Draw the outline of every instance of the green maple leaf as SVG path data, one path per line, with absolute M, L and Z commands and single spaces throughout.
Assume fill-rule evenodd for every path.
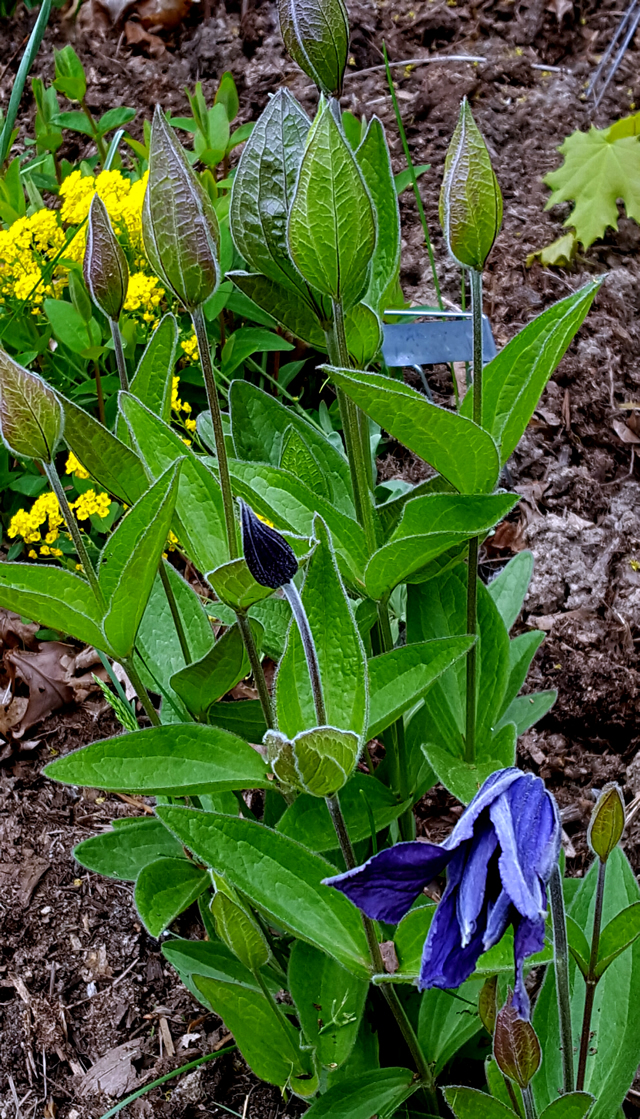
M 596 240 L 602 237 L 608 225 L 617 230 L 618 215 L 617 200 L 622 199 L 628 216 L 640 223 L 640 112 L 617 122 L 605 130 L 598 130 L 592 126 L 587 133 L 577 131 L 570 135 L 558 149 L 565 158 L 563 165 L 557 170 L 546 175 L 543 180 L 552 190 L 546 209 L 564 201 L 575 200 L 575 207 L 563 225 L 575 228 L 577 238 L 586 249 Z

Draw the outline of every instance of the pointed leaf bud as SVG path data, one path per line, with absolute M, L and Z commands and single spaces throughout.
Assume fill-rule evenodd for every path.
M 216 214 L 210 199 L 200 184 L 172 130 L 157 106 L 153 118 L 149 157 L 149 179 L 143 205 L 142 228 L 145 251 L 153 269 L 166 287 L 191 311 L 202 305 L 215 291 L 220 278 L 219 259 L 220 234 Z
M 344 73 L 348 57 L 349 33 L 348 13 L 342 0 L 278 0 L 279 21 L 285 48 L 293 59 L 322 92 L 329 96 L 340 97 Z
M 501 1071 L 510 1079 L 518 1084 L 521 1089 L 526 1089 L 541 1063 L 541 1051 L 539 1041 L 531 1023 L 521 1018 L 512 1004 L 512 994 L 498 1014 L 496 1020 L 494 1038 L 494 1056 Z
M 87 239 L 83 265 L 83 273 L 86 285 L 93 301 L 106 317 L 115 322 L 119 319 L 126 298 L 129 280 L 129 271 L 125 255 L 113 231 L 107 211 L 97 192 L 93 197 L 89 213 Z
M 446 157 L 444 175 L 440 197 L 440 221 L 450 253 L 459 264 L 481 272 L 500 228 L 502 220 L 502 196 L 492 167 L 488 150 L 465 97 L 462 103 L 458 120 Z
M 621 791 L 617 783 L 610 783 L 604 786 L 597 803 L 593 811 L 588 832 L 588 841 L 594 853 L 605 863 L 620 840 L 625 826 L 625 807 Z
M 217 935 L 249 970 L 254 972 L 262 967 L 270 960 L 271 952 L 268 943 L 258 923 L 243 904 L 235 890 L 220 876 L 211 871 L 211 875 L 215 888 L 215 895 L 211 903 L 210 908 L 214 921 Z
M 359 752 L 359 740 L 355 733 L 330 727 L 318 727 L 301 732 L 290 741 L 281 732 L 270 730 L 265 734 L 264 741 L 268 760 L 275 775 L 283 785 L 319 797 L 333 796 L 346 784 L 356 765 Z
M 5 351 L 0 350 L 0 431 L 3 440 L 10 452 L 18 456 L 36 459 L 48 464 L 52 462 L 57 444 L 62 434 L 64 423 L 62 408 L 54 392 L 40 376 L 25 369 L 7 355 Z
M 276 589 L 291 581 L 298 569 L 298 562 L 293 550 L 281 534 L 261 520 L 246 503 L 241 502 L 243 550 L 246 562 L 250 572 L 256 582 L 263 586 Z
M 497 991 L 498 975 L 493 975 L 486 980 L 480 992 L 478 1000 L 478 1014 L 483 1025 L 489 1034 L 493 1035 L 496 1021 L 497 1011 Z

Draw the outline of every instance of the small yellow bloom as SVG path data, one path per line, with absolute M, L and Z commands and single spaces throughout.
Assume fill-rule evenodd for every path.
M 196 334 L 194 332 L 191 337 L 182 341 L 181 342 L 181 347 L 185 354 L 189 359 L 191 361 L 195 362 L 199 360 L 199 354 Z
M 155 317 L 154 313 L 163 299 L 165 293 L 157 278 L 137 271 L 130 276 L 127 297 L 124 304 L 124 309 L 133 312 L 143 312 L 143 318 L 148 321 Z
M 69 452 L 65 469 L 66 474 L 73 474 L 78 478 L 83 480 L 89 478 L 89 473 L 79 461 L 76 457 L 73 452 Z
M 92 515 L 96 515 L 102 518 L 106 518 L 110 510 L 110 506 L 111 502 L 108 494 L 103 492 L 98 494 L 92 489 L 84 492 L 71 506 L 78 520 L 84 520 L 89 519 Z

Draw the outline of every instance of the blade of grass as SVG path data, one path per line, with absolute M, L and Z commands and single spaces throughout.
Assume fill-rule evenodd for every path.
M 233 1045 L 206 1055 L 180 1067 L 157 1079 L 131 1094 L 100 1117 L 100 1119 L 110 1119 L 127 1106 L 143 1095 L 171 1079 L 181 1074 L 192 1070 L 210 1060 L 227 1054 L 238 1048 Z M 221 1104 L 216 1102 L 215 1107 L 219 1108 L 238 1118 L 242 1119 L 239 1113 Z
M 4 167 L 9 150 L 11 138 L 26 80 L 41 43 L 50 16 L 51 6 L 51 0 L 44 0 L 23 56 L 14 82 L 0 139 L 0 168 Z

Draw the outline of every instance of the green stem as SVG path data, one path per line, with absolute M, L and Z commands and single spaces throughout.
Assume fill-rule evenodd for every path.
M 473 421 L 482 427 L 482 380 L 483 358 L 482 331 L 482 273 L 470 268 L 473 341 Z M 477 705 L 477 640 L 467 653 L 465 760 L 470 763 L 475 762 Z M 479 538 L 475 537 L 469 540 L 468 555 L 467 605 L 467 634 L 477 636 L 477 593 Z
M 196 334 L 214 434 L 220 483 L 222 494 L 230 560 L 235 559 L 239 554 L 232 492 L 221 412 L 202 307 L 197 307 L 191 314 L 194 330 Z
M 271 1005 L 280 1021 L 283 1025 L 286 1037 L 290 1031 L 291 1023 L 285 1014 L 281 1006 L 277 1001 L 268 987 L 260 971 L 256 968 L 252 973 L 256 981 L 260 987 L 266 999 Z
M 96 388 L 98 416 L 100 422 L 104 427 L 106 424 L 104 402 L 104 398 L 101 379 L 101 375 L 98 360 L 94 364 L 94 372 Z
M 549 894 L 554 936 L 554 961 L 560 1030 L 563 1077 L 563 1094 L 574 1092 L 573 1048 L 569 980 L 569 954 L 562 881 L 557 863 L 552 872 L 549 884 Z
M 512 1083 L 504 1073 L 502 1075 L 504 1083 L 512 1105 L 513 1110 L 519 1119 L 523 1119 L 522 1112 L 515 1090 Z
M 158 714 L 152 703 L 150 696 L 135 666 L 133 654 L 131 656 L 121 659 L 121 663 L 131 682 L 136 691 L 137 696 L 152 725 L 156 726 L 160 725 L 160 719 Z
M 602 919 L 606 866 L 606 861 L 599 860 L 591 949 L 588 974 L 586 980 L 586 992 L 580 1043 L 578 1069 L 576 1081 L 576 1091 L 583 1091 L 585 1079 L 590 1040 L 591 1023 L 596 986 L 598 981 L 595 975 L 595 970 L 598 959 L 599 944 Z
M 79 560 L 100 607 L 105 611 L 107 605 L 94 568 L 91 562 L 77 522 L 71 510 L 66 494 L 54 463 L 43 463 L 45 473 L 58 500 L 61 511 L 73 541 Z
M 166 566 L 165 561 L 161 558 L 159 565 L 159 572 L 174 624 L 183 656 L 186 665 L 192 664 L 193 658 L 189 646 L 187 636 L 177 602 Z
M 300 634 L 309 673 L 317 722 L 319 726 L 327 726 L 328 724 L 320 672 L 316 648 L 306 612 L 298 591 L 295 585 L 292 581 L 283 585 L 282 590 L 289 603 Z
M 98 151 L 100 157 L 100 161 L 104 167 L 107 157 L 107 148 L 102 137 L 99 132 L 96 121 L 86 103 L 86 99 L 82 98 L 79 103 L 89 123 Z
M 522 1089 L 522 1096 L 525 1114 L 525 1119 L 537 1119 L 537 1112 L 534 1101 L 531 1087 L 529 1086 Z
M 391 782 L 392 787 L 404 803 L 409 797 L 409 779 L 407 767 L 407 754 L 405 746 L 404 721 L 401 717 L 388 728 L 387 739 L 390 747 L 388 751 Z M 394 649 L 387 600 L 378 603 L 377 607 L 380 639 L 383 653 Z M 402 839 L 411 840 L 415 838 L 415 819 L 411 808 L 407 808 L 400 817 L 398 823 Z
M 110 325 L 120 383 L 121 390 L 126 392 L 129 388 L 129 384 L 120 329 L 117 321 L 110 319 Z
M 412 1056 L 428 1101 L 429 1111 L 434 1115 L 438 1115 L 438 1106 L 432 1069 L 425 1057 L 416 1034 L 396 991 L 392 984 L 380 986 L 380 989 L 393 1015 Z M 354 852 L 338 798 L 334 796 L 325 799 L 329 810 L 347 869 L 352 869 L 356 864 Z M 385 970 L 374 925 L 371 919 L 362 914 L 362 918 L 372 964 L 375 972 L 381 973 Z
M 387 80 L 396 119 L 397 126 L 411 178 L 413 190 L 427 248 L 438 305 L 442 311 L 444 306 L 437 274 L 434 255 L 426 217 L 418 186 L 418 182 L 410 152 L 390 70 L 388 57 L 385 43 L 383 43 L 383 49 Z
M 268 728 L 272 729 L 275 725 L 271 699 L 259 654 L 255 642 L 248 618 L 243 614 L 237 613 L 236 617 L 243 639 L 251 667 L 265 722 Z

